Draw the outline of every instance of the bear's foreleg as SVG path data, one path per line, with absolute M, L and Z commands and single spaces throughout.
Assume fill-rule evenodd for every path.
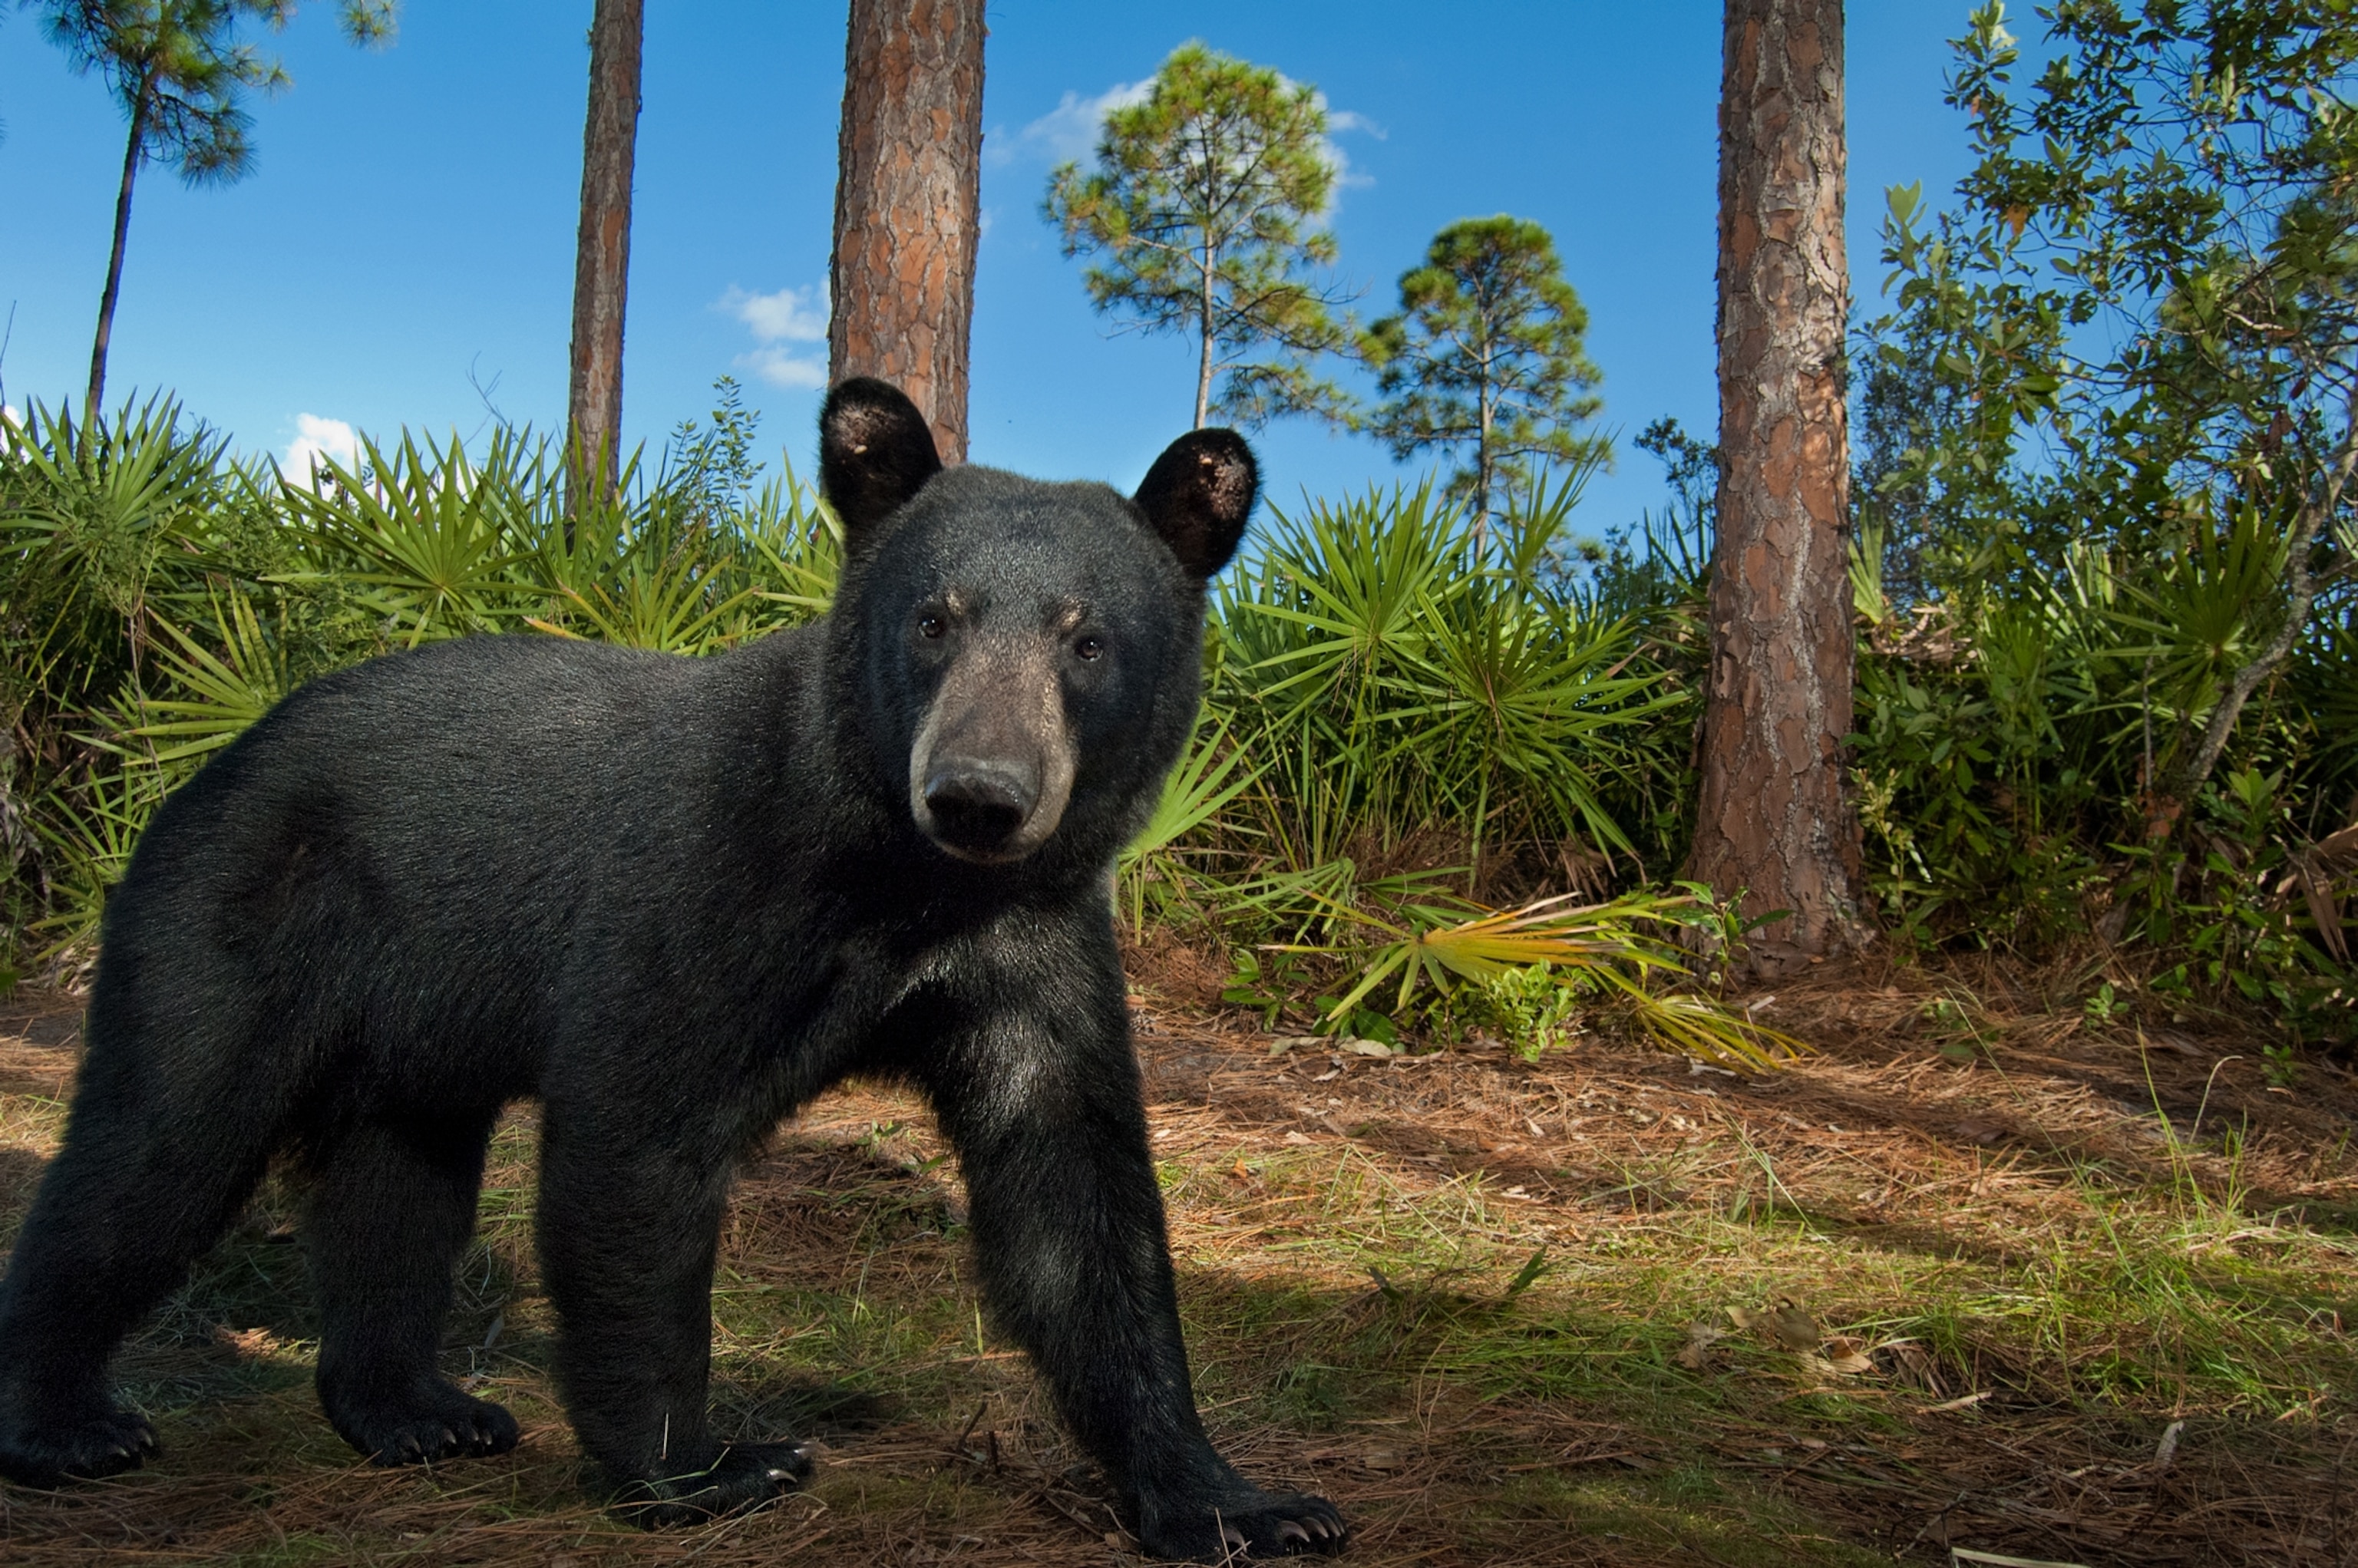
M 1142 1099 L 1117 970 L 1112 979 L 1092 976 L 1081 999 L 1069 971 L 1040 988 L 998 987 L 1000 996 L 1034 996 L 1037 1005 L 997 1009 L 948 1040 L 927 1076 L 936 1110 L 957 1151 L 968 1190 L 975 1250 L 986 1296 L 1001 1326 L 1032 1355 L 1074 1434 L 1105 1468 L 1131 1508 L 1142 1544 L 1156 1556 L 1218 1559 L 1236 1548 L 1260 1554 L 1340 1550 L 1347 1534 L 1338 1512 L 1324 1498 L 1264 1492 L 1239 1476 L 1212 1447 L 1195 1410 L 1180 1325 L 1163 1206 L 1149 1150 Z
M 698 1522 L 768 1500 L 808 1474 L 812 1462 L 799 1444 L 721 1442 L 711 1434 L 708 1411 L 712 1276 L 734 1145 L 718 1121 L 703 1126 L 695 1097 L 668 1085 L 666 1095 L 551 1094 L 544 1107 L 538 1232 L 545 1279 L 560 1318 L 557 1375 L 579 1442 L 614 1484 L 619 1504 L 638 1522 L 652 1527 Z

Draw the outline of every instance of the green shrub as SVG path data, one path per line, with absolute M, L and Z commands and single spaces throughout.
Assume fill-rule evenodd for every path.
M 497 429 L 476 458 L 457 438 L 363 442 L 356 468 L 324 463 L 310 485 L 291 482 L 268 464 L 231 460 L 220 438 L 160 398 L 84 427 L 36 405 L 18 428 L 0 425 L 0 695 L 14 743 L 0 768 L 0 845 L 7 855 L 6 920 L 18 943 L 68 964 L 85 959 L 102 904 L 155 804 L 180 779 L 302 681 L 379 654 L 449 636 L 502 632 L 585 637 L 691 654 L 710 653 L 817 613 L 831 594 L 841 548 L 834 522 L 791 474 L 756 488 L 748 452 L 754 422 L 725 381 L 711 427 L 681 427 L 652 481 L 633 462 L 614 497 L 568 516 L 549 448 L 525 432 Z

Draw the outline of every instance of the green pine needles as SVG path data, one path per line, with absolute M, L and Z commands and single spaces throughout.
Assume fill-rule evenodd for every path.
M 1400 278 L 1400 310 L 1364 328 L 1345 309 L 1348 297 L 1328 281 L 1337 246 L 1325 226 L 1342 162 L 1327 140 L 1329 114 L 1314 88 L 1190 42 L 1166 60 L 1138 103 L 1109 112 L 1092 168 L 1067 162 L 1052 174 L 1042 213 L 1061 233 L 1065 256 L 1093 258 L 1083 277 L 1093 305 L 1129 330 L 1187 334 L 1196 345 L 1195 423 L 1217 416 L 1255 428 L 1282 415 L 1308 415 L 1374 436 L 1403 461 L 1435 454 L 1455 460 L 1445 484 L 1479 547 L 1499 523 L 1509 487 L 1532 485 L 1553 465 L 1575 470 L 1610 457 L 1609 443 L 1584 427 L 1600 412 L 1599 371 L 1585 352 L 1586 314 L 1544 227 L 1505 214 L 1454 222 L 1433 239 L 1423 262 Z M 1372 408 L 1317 370 L 1330 357 L 1373 372 L 1379 400 Z
M 1401 312 L 1375 322 L 1361 341 L 1385 398 L 1364 425 L 1404 460 L 1435 449 L 1459 454 L 1463 461 L 1448 481 L 1450 494 L 1466 501 L 1476 535 L 1487 533 L 1510 482 L 1530 483 L 1536 465 L 1550 462 L 1577 467 L 1606 457 L 1608 443 L 1580 429 L 1603 406 L 1592 391 L 1602 376 L 1585 351 L 1586 312 L 1563 274 L 1552 239 L 1540 224 L 1503 215 L 1454 222 L 1434 237 L 1422 265 L 1400 278 Z
M 1199 350 L 1194 421 L 1203 427 L 1215 413 L 1249 428 L 1294 412 L 1343 417 L 1347 399 L 1312 371 L 1313 361 L 1349 342 L 1342 296 L 1317 276 L 1336 257 L 1334 236 L 1320 225 L 1331 204 L 1337 169 L 1326 143 L 1327 114 L 1314 88 L 1190 42 L 1167 59 L 1141 103 L 1109 113 L 1090 173 L 1069 162 L 1054 171 L 1042 211 L 1063 232 L 1065 255 L 1100 257 L 1084 277 L 1097 309 L 1123 319 L 1123 330 L 1188 333 Z

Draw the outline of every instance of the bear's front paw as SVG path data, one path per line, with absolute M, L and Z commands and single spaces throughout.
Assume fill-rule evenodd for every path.
M 342 1393 L 324 1400 L 332 1423 L 349 1444 L 376 1465 L 387 1466 L 426 1463 L 454 1456 L 499 1454 L 513 1450 L 519 1439 L 519 1427 L 511 1413 L 500 1405 L 472 1398 L 442 1379 L 435 1379 L 410 1390 L 405 1397 L 364 1399 Z
M 0 1424 L 0 1476 L 27 1486 L 50 1489 L 70 1479 L 96 1478 L 136 1468 L 160 1448 L 152 1427 L 144 1418 L 114 1409 L 110 1403 L 74 1418 L 38 1424 L 17 1421 Z
M 793 1443 L 729 1444 L 708 1467 L 683 1475 L 634 1481 L 622 1488 L 615 1500 L 617 1511 L 645 1529 L 698 1525 L 768 1502 L 810 1475 L 814 1464 L 807 1447 Z
M 1256 1491 L 1228 1495 L 1212 1503 L 1145 1510 L 1139 1528 L 1141 1543 L 1153 1557 L 1220 1563 L 1237 1555 L 1265 1557 L 1308 1552 L 1333 1554 L 1343 1550 L 1347 1533 L 1337 1509 L 1324 1498 L 1300 1493 L 1274 1494 Z

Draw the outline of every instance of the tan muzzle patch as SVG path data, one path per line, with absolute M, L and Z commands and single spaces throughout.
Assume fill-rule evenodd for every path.
M 1065 708 L 1055 641 L 1028 638 L 984 640 L 962 651 L 953 662 L 917 733 L 910 760 L 910 805 L 917 827 L 948 853 L 977 864 L 1005 864 L 1024 859 L 1053 835 L 1069 801 L 1077 759 Z

